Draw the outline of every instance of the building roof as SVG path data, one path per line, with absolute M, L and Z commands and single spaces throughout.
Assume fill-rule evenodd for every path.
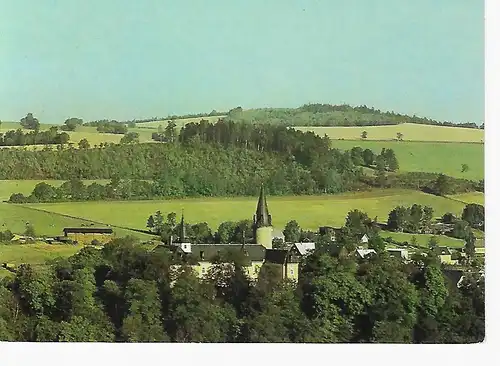
M 373 249 L 362 249 L 358 248 L 357 250 L 356 248 L 356 253 L 362 258 L 364 258 L 369 255 L 373 254 L 377 254 L 375 250 Z
M 436 247 L 436 253 L 439 255 L 450 255 L 452 254 L 449 248 L 447 247 Z
M 265 252 L 265 262 L 267 262 L 277 264 L 285 264 L 288 253 L 288 250 L 274 249 L 267 249 Z
M 254 223 L 258 229 L 258 227 L 265 227 L 272 226 L 271 217 L 268 210 L 266 198 L 263 185 L 261 185 L 260 194 L 254 219 Z
M 294 245 L 297 249 L 298 251 L 301 255 L 305 255 L 315 250 L 315 243 L 309 242 L 303 242 L 299 243 L 294 243 Z
M 71 228 L 64 228 L 63 231 L 65 234 L 72 233 L 78 233 L 87 234 L 91 233 L 106 234 L 112 234 L 113 232 L 114 231 L 110 228 L 105 228 L 85 227 L 75 227 Z
M 247 260 L 254 261 L 263 261 L 265 257 L 265 249 L 262 245 L 254 244 L 245 244 L 244 248 L 241 244 L 191 244 L 191 252 L 190 254 L 194 260 L 211 261 L 216 256 L 224 252 L 231 251 L 242 251 L 246 252 Z M 203 259 L 200 257 L 203 251 Z

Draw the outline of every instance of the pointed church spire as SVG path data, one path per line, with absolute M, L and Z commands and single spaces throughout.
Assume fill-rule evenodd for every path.
M 271 216 L 268 209 L 267 204 L 264 188 L 263 184 L 261 184 L 261 188 L 255 216 L 254 217 L 254 224 L 258 227 L 262 227 L 271 226 Z
M 182 213 L 180 225 L 180 242 L 183 243 L 185 242 L 186 238 L 186 230 L 184 218 L 184 211 L 182 208 Z

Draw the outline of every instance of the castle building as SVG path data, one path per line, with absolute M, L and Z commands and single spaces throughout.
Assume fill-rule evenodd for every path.
M 314 243 L 296 243 L 288 250 L 274 250 L 272 246 L 273 238 L 277 235 L 272 226 L 272 219 L 267 204 L 264 188 L 262 185 L 255 214 L 253 218 L 253 243 L 211 244 L 198 244 L 190 243 L 186 233 L 186 226 L 183 212 L 179 226 L 178 239 L 175 243 L 172 238 L 168 246 L 176 258 L 190 265 L 200 278 L 206 275 L 215 259 L 225 252 L 237 252 L 244 257 L 244 265 L 249 278 L 256 280 L 261 267 L 266 262 L 280 265 L 282 269 L 282 278 L 298 279 L 298 264 L 303 256 L 311 250 L 314 250 Z

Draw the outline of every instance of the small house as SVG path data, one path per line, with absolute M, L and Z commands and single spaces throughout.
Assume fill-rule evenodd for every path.
M 409 260 L 409 253 L 407 249 L 401 248 L 389 248 L 386 250 L 389 255 L 389 256 L 400 259 L 405 260 Z
M 451 250 L 447 247 L 436 247 L 435 249 L 437 256 L 441 259 L 441 263 L 448 264 L 456 264 L 458 260 L 452 259 L 452 254 Z

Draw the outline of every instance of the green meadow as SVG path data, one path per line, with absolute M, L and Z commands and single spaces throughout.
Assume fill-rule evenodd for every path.
M 456 201 L 423 193 L 418 191 L 394 189 L 355 193 L 349 193 L 337 195 L 309 196 L 269 196 L 267 201 L 272 217 L 274 227 L 281 228 L 290 220 L 295 219 L 304 229 L 316 229 L 322 225 L 342 226 L 345 222 L 345 217 L 350 210 L 357 209 L 367 212 L 372 218 L 377 217 L 379 222 L 385 222 L 390 211 L 395 207 L 399 205 L 409 206 L 415 203 L 432 206 L 435 211 L 435 217 L 440 216 L 447 212 L 461 214 L 464 204 Z M 207 222 L 214 231 L 222 221 L 234 221 L 246 219 L 252 219 L 257 203 L 257 197 L 236 197 L 234 198 L 195 198 L 155 201 L 83 202 L 34 204 L 26 205 L 52 213 L 63 214 L 125 227 L 137 229 L 145 229 L 147 219 L 150 215 L 159 210 L 165 214 L 175 212 L 180 216 L 183 209 L 186 221 L 191 223 L 202 222 Z
M 28 263 L 32 265 L 42 265 L 46 263 L 46 261 L 59 257 L 67 257 L 77 253 L 83 246 L 81 245 L 54 245 L 42 243 L 35 243 L 33 244 L 0 244 L 0 263 L 6 263 L 14 265 L 19 265 L 24 263 Z
M 389 148 L 394 150 L 400 166 L 400 171 L 405 172 L 427 172 L 440 173 L 459 178 L 477 180 L 484 179 L 484 145 L 472 143 L 443 143 L 421 142 L 395 141 L 361 141 L 339 140 L 331 140 L 332 147 L 345 150 L 349 150 L 354 147 L 358 146 L 364 149 L 368 148 L 378 154 L 384 148 Z M 462 168 L 462 164 L 468 164 L 469 170 L 465 172 L 461 172 Z
M 294 127 L 295 129 L 305 131 L 312 131 L 321 136 L 327 135 L 330 139 L 335 140 L 345 139 L 346 140 L 361 140 L 361 135 L 363 131 L 367 132 L 366 140 L 395 140 L 397 137 L 397 133 L 403 133 L 403 141 L 422 141 L 445 142 L 484 142 L 484 130 L 465 128 L 403 123 L 404 124 L 381 126 L 331 127 Z
M 448 196 L 451 198 L 459 200 L 468 203 L 475 203 L 480 204 L 484 206 L 485 202 L 485 197 L 484 193 L 480 192 L 468 192 L 470 193 L 466 193 Z
M 88 219 L 80 218 L 83 215 L 77 215 L 73 218 L 60 215 L 60 214 L 33 209 L 19 205 L 12 204 L 0 203 L 0 231 L 9 230 L 15 233 L 24 233 L 27 221 L 34 226 L 37 235 L 54 236 L 63 235 L 62 231 L 64 227 L 79 227 L 83 225 L 89 225 L 93 222 Z M 117 236 L 121 236 L 132 235 L 142 239 L 151 239 L 150 235 L 140 233 L 122 228 L 112 227 Z M 95 222 L 95 227 L 103 226 Z M 109 223 L 105 219 L 104 223 Z M 119 222 L 117 226 L 122 226 Z

